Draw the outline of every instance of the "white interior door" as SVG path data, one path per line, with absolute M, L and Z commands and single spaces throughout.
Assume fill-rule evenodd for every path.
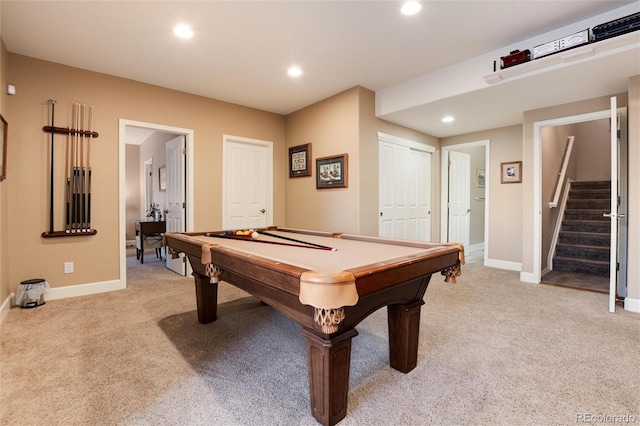
M 409 153 L 409 148 L 386 142 L 380 142 L 379 149 L 379 236 L 390 238 L 406 239 L 407 235 L 407 219 L 408 213 L 406 180 L 403 172 L 408 161 Z
M 425 241 L 429 241 L 431 237 L 430 229 L 431 221 L 431 154 L 427 151 L 381 140 L 379 144 L 379 236 L 391 238 Z
M 621 194 L 619 190 L 619 182 L 627 179 L 620 179 L 619 166 L 619 155 L 621 122 L 618 120 L 617 107 L 617 98 L 612 96 L 611 101 L 611 198 L 610 213 L 604 215 L 610 218 L 611 229 L 610 256 L 610 275 L 609 312 L 615 312 L 615 306 L 619 276 L 618 271 L 618 263 L 620 258 L 619 247 L 619 220 L 626 220 L 625 213 L 619 212 L 620 200 L 626 198 L 626 194 Z M 626 281 L 622 290 L 626 293 Z M 626 262 L 624 267 L 626 268 Z
M 166 223 L 166 230 L 169 232 L 186 232 L 185 215 L 185 208 L 186 204 L 185 195 L 185 162 L 186 158 L 185 137 L 186 136 L 182 135 L 166 143 L 166 211 L 165 217 Z M 174 259 L 170 256 L 166 256 L 166 267 L 181 275 L 186 275 L 186 259 L 183 253 L 180 253 L 178 257 Z
M 448 196 L 448 237 L 446 241 L 462 243 L 467 251 L 469 246 L 470 218 L 470 155 L 465 153 L 449 151 L 449 170 L 448 175 L 449 179 Z
M 411 149 L 409 153 L 409 172 L 407 177 L 408 183 L 408 207 L 409 239 L 420 241 L 431 241 L 431 178 L 431 154 L 426 152 Z
M 228 229 L 262 228 L 272 224 L 272 143 L 265 141 L 259 141 L 251 139 L 225 136 L 223 172 L 224 176 L 223 193 L 223 228 Z

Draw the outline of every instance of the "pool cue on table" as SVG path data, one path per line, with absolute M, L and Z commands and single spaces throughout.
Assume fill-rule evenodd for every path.
M 312 249 L 330 251 L 336 251 L 336 249 L 334 248 L 324 246 L 312 245 L 305 245 L 286 243 L 282 242 L 270 241 L 256 239 L 249 237 L 249 238 L 241 236 L 233 235 L 229 235 L 210 233 L 206 233 L 205 236 L 212 237 L 227 239 L 232 239 L 237 240 L 254 242 L 259 243 L 287 246 Z
M 265 231 L 261 231 L 257 234 L 265 235 L 290 241 L 305 244 L 335 251 L 337 251 L 337 249 L 330 247 L 318 244 L 292 238 L 279 235 L 275 234 Z

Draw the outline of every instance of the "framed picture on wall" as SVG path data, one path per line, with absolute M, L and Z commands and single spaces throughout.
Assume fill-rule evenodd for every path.
M 289 148 L 289 178 L 298 177 L 311 176 L 311 144 L 307 144 Z
M 505 162 L 501 163 L 501 184 L 510 183 L 522 183 L 522 161 L 516 161 L 514 162 Z
M 348 153 L 333 156 L 320 158 L 316 159 L 316 183 L 317 189 L 336 188 L 344 188 L 348 187 Z
M 159 167 L 159 191 L 161 192 L 165 192 L 166 190 L 166 166 L 164 165 Z
M 481 188 L 485 188 L 485 184 L 486 174 L 484 169 L 476 169 L 476 187 Z

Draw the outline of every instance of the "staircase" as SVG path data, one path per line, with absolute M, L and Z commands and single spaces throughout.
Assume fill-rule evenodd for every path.
M 593 182 L 576 182 L 572 183 L 567 202 L 553 262 L 553 270 L 572 272 L 605 277 L 609 276 L 610 262 L 610 219 L 602 215 L 610 211 L 611 196 L 610 189 L 610 181 L 597 181 Z

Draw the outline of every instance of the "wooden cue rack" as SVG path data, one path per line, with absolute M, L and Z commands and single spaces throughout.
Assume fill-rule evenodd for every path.
M 86 105 L 77 103 L 73 104 L 73 125 L 67 128 L 54 126 L 55 100 L 49 99 L 48 102 L 51 106 L 51 125 L 43 126 L 43 131 L 51 135 L 50 148 L 50 196 L 49 229 L 40 235 L 44 238 L 84 236 L 96 235 L 97 230 L 90 227 L 91 197 L 91 141 L 100 135 L 92 130 L 93 122 L 93 106 L 87 111 Z M 54 138 L 56 134 L 66 135 L 65 164 L 66 179 L 65 186 L 65 199 L 66 209 L 64 230 L 54 230 L 54 195 L 55 191 L 54 178 Z M 86 120 L 89 124 L 89 130 L 82 129 Z

